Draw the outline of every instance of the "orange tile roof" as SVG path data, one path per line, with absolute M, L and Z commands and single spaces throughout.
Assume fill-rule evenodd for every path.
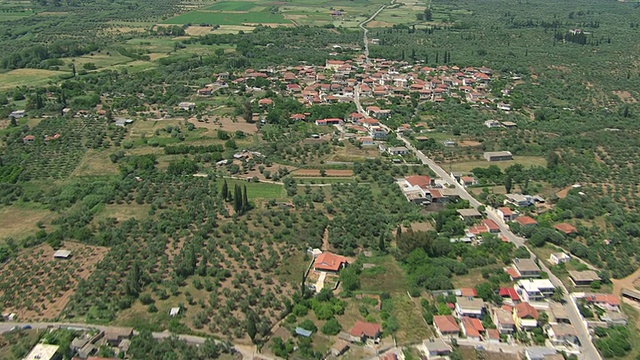
M 433 323 L 435 327 L 439 329 L 441 333 L 459 332 L 460 329 L 453 316 L 451 315 L 437 315 L 433 317 Z
M 571 224 L 565 223 L 559 223 L 561 224 L 556 224 L 554 227 L 555 229 L 568 235 L 568 234 L 575 233 L 578 231 L 576 227 L 572 226 Z
M 513 221 L 517 222 L 523 226 L 532 225 L 536 225 L 538 224 L 536 220 L 530 217 L 525 215 L 526 216 L 520 216 Z
M 343 263 L 347 263 L 347 259 L 342 256 L 333 254 L 329 252 L 324 252 L 317 257 L 314 263 L 314 268 L 318 270 L 335 271 L 339 270 Z
M 349 333 L 353 336 L 357 336 L 360 337 L 364 335 L 370 338 L 374 338 L 378 336 L 382 331 L 380 324 L 365 322 L 358 320 Z
M 479 319 L 467 317 L 462 317 L 461 322 L 462 325 L 465 329 L 467 336 L 472 337 L 479 337 L 481 333 L 485 330 L 482 324 Z
M 516 317 L 517 316 L 522 319 L 527 318 L 538 319 L 538 310 L 532 307 L 529 303 L 523 302 L 515 306 Z

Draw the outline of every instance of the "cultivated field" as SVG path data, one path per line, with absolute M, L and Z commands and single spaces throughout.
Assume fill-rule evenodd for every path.
M 10 89 L 19 86 L 25 86 L 27 85 L 31 86 L 44 84 L 50 80 L 55 79 L 60 75 L 65 74 L 70 74 L 70 72 L 35 69 L 17 69 L 4 73 L 0 73 L 0 90 Z
M 259 24 L 291 24 L 290 20 L 286 20 L 281 14 L 274 14 L 266 12 L 231 13 L 224 13 L 208 11 L 195 11 L 180 15 L 176 17 L 167 20 L 162 24 L 185 24 L 228 25 Z
M 498 166 L 501 170 L 516 164 L 522 164 L 527 168 L 533 166 L 546 166 L 546 161 L 543 157 L 529 156 L 515 156 L 513 161 L 505 161 L 489 162 L 483 159 L 473 161 L 455 162 L 450 164 L 448 163 L 443 164 L 443 167 L 448 169 L 450 166 L 452 171 L 461 172 L 468 172 L 477 167 L 485 168 L 494 165 Z
M 20 207 L 16 205 L 12 206 L 0 208 L 0 239 L 13 238 L 17 240 L 31 233 L 35 232 L 37 223 L 39 222 L 48 223 L 54 216 L 50 211 L 43 209 Z
M 20 319 L 38 321 L 49 319 L 55 319 L 65 307 L 80 280 L 88 278 L 94 270 L 96 264 L 108 253 L 108 248 L 83 245 L 72 242 L 65 242 L 61 248 L 72 251 L 72 258 L 66 259 L 53 259 L 54 249 L 45 244 L 23 251 L 4 265 L 0 271 L 0 300 L 4 312 L 16 313 Z

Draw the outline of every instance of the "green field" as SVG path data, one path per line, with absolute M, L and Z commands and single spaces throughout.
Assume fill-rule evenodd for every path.
M 249 200 L 261 199 L 259 200 L 283 199 L 287 197 L 284 191 L 284 187 L 280 185 L 268 183 L 257 183 L 234 179 L 226 179 L 230 191 L 233 191 L 233 187 L 237 184 L 242 187 L 246 186 Z M 224 182 L 223 180 L 217 180 L 218 189 L 220 190 Z
M 51 80 L 56 79 L 59 75 L 66 74 L 70 74 L 70 72 L 56 71 L 37 69 L 17 69 L 4 73 L 0 73 L 0 90 L 4 90 L 18 86 L 23 86 L 27 85 L 31 86 L 44 84 Z
M 281 14 L 275 14 L 263 12 L 245 13 L 221 13 L 201 11 L 194 11 L 166 20 L 163 24 L 196 24 L 219 25 L 231 25 L 254 24 L 288 24 L 291 22 L 285 19 Z
M 226 1 L 224 2 L 219 2 L 213 5 L 206 8 L 206 10 L 231 11 L 248 11 L 255 7 L 255 3 L 251 2 L 239 1 Z

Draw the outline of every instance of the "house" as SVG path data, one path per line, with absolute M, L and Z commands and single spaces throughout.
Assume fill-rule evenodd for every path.
M 620 310 L 620 300 L 618 296 L 611 294 L 587 293 L 586 292 L 585 297 L 586 302 L 591 304 L 604 310 L 619 312 Z
M 261 107 L 265 107 L 269 106 L 273 104 L 273 100 L 269 98 L 263 98 L 258 101 L 258 105 Z
M 17 119 L 21 118 L 25 116 L 26 112 L 25 110 L 15 110 L 17 111 L 13 111 L 9 114 L 9 118 L 12 118 Z
M 506 287 L 504 288 L 500 288 L 499 291 L 499 295 L 503 298 L 509 298 L 512 304 L 517 304 L 522 301 L 521 300 L 521 299 L 517 292 L 514 288 L 510 287 Z
M 483 300 L 478 298 L 470 297 L 456 297 L 456 302 L 455 311 L 459 318 L 466 317 L 481 318 L 484 312 L 485 308 L 485 304 Z
M 478 180 L 475 178 L 471 176 L 461 176 L 459 180 L 459 183 L 463 186 L 469 186 L 476 185 L 478 184 Z
M 349 343 L 343 340 L 339 339 L 332 345 L 332 346 L 330 350 L 331 354 L 336 357 L 337 357 L 345 353 L 349 348 Z
M 436 357 L 445 356 L 449 355 L 452 351 L 452 348 L 440 338 L 436 338 L 423 341 L 423 350 L 426 355 L 427 359 L 431 359 Z
M 324 252 L 317 257 L 314 263 L 314 268 L 316 271 L 337 272 L 349 263 L 344 256 L 337 255 L 329 252 Z
M 47 344 L 37 343 L 32 349 L 23 360 L 51 360 L 56 358 L 60 356 L 58 353 L 60 346 Z
M 120 342 L 126 339 L 130 339 L 133 335 L 133 328 L 127 327 L 128 328 L 118 327 L 109 327 L 104 333 L 104 338 L 107 344 L 111 346 L 119 346 Z
M 538 326 L 537 320 L 539 316 L 538 310 L 537 310 L 532 306 L 529 303 L 523 302 L 516 305 L 513 309 L 513 319 L 516 327 L 520 330 L 530 330 Z
M 422 189 L 426 189 L 430 186 L 432 185 L 432 180 L 429 176 L 423 175 L 412 175 L 404 178 L 404 183 L 405 187 L 417 187 Z
M 477 293 L 476 289 L 472 288 L 460 288 L 460 289 L 456 291 L 456 296 L 469 297 L 476 297 L 477 295 Z
M 23 137 L 23 143 L 33 143 L 35 140 L 35 136 L 33 135 L 27 135 Z
M 507 121 L 503 121 L 502 124 L 505 128 L 513 128 L 517 127 L 517 124 L 515 122 Z
M 557 350 L 550 348 L 533 346 L 525 348 L 524 352 L 526 360 L 548 360 L 549 356 L 553 356 L 557 354 Z
M 509 204 L 513 205 L 517 207 L 526 207 L 532 205 L 533 205 L 533 200 L 531 196 L 519 194 L 506 194 L 505 204 Z
M 500 343 L 501 337 L 501 336 L 498 330 L 496 329 L 486 329 L 486 337 L 485 335 L 486 340 L 490 343 Z
M 401 147 L 390 147 L 387 149 L 388 153 L 395 156 L 398 155 L 405 155 L 407 154 L 409 150 L 405 147 L 403 146 L 399 146 Z
M 492 319 L 496 327 L 500 334 L 511 334 L 515 332 L 515 323 L 512 312 L 510 312 L 502 308 L 494 308 L 492 311 Z
M 555 265 L 558 265 L 562 263 L 566 263 L 570 261 L 571 257 L 567 254 L 563 252 L 556 252 L 558 253 L 553 253 L 550 255 L 549 262 Z
M 172 307 L 170 310 L 170 314 L 169 312 L 170 317 L 174 317 L 178 315 L 180 312 L 180 307 Z
M 498 151 L 496 152 L 486 152 L 482 155 L 487 161 L 491 162 L 500 161 L 504 161 L 513 160 L 513 156 L 511 152 L 507 151 Z
M 549 323 L 554 323 L 558 324 L 565 323 L 570 323 L 569 315 L 562 304 L 555 302 L 549 302 L 549 309 L 548 313 L 549 317 Z
M 497 128 L 501 127 L 501 123 L 499 121 L 495 120 L 488 120 L 484 122 L 485 123 L 483 124 L 489 128 Z
M 507 222 L 515 220 L 517 218 L 518 214 L 507 207 L 499 207 L 497 210 L 497 214 L 502 218 L 504 222 Z
M 470 209 L 458 209 L 457 212 L 458 214 L 462 220 L 482 218 L 482 214 L 477 210 L 472 208 Z
M 461 320 L 461 328 L 464 335 L 468 338 L 473 340 L 480 341 L 485 330 L 480 320 L 476 318 L 462 317 Z
M 192 102 L 180 102 L 178 105 L 178 106 L 181 110 L 190 111 L 194 109 L 196 104 Z
M 513 262 L 513 267 L 517 273 L 517 278 L 535 278 L 540 277 L 540 273 L 541 271 L 538 265 L 531 259 L 523 259 L 515 258 Z
M 198 95 L 203 96 L 207 96 L 212 94 L 212 89 L 210 88 L 202 88 L 197 91 Z
M 460 328 L 455 319 L 452 315 L 435 315 L 433 318 L 433 324 L 435 329 L 437 333 L 440 337 L 449 338 L 456 338 L 459 336 Z
M 495 234 L 500 233 L 500 228 L 498 224 L 494 221 L 490 219 L 485 219 L 481 221 L 481 224 L 485 226 L 488 230 L 490 233 Z
M 303 114 L 295 113 L 297 114 L 292 114 L 290 117 L 291 120 L 300 121 L 302 121 L 306 119 L 306 116 Z
M 71 251 L 69 250 L 62 250 L 62 249 L 54 252 L 54 258 L 59 259 L 67 259 L 71 257 Z
M 527 302 L 531 302 L 542 301 L 550 297 L 554 292 L 555 288 L 549 279 L 524 279 L 518 281 L 514 287 L 519 294 L 523 301 Z
M 317 248 L 313 248 L 309 247 L 308 249 L 307 247 L 307 255 L 308 253 L 311 257 L 315 259 L 316 258 L 320 255 L 322 254 L 322 252 L 321 250 Z
M 592 282 L 601 280 L 595 271 L 589 270 L 583 271 L 568 271 L 570 279 L 571 279 L 575 286 L 590 286 Z
M 362 137 L 358 139 L 361 145 L 364 146 L 368 146 L 375 145 L 373 138 L 369 137 Z
M 366 340 L 370 339 L 376 342 L 378 341 L 382 332 L 382 328 L 379 324 L 373 323 L 365 322 L 358 320 L 349 333 L 351 337 L 351 342 L 366 342 Z
M 607 324 L 607 326 L 615 326 L 617 325 L 622 326 L 626 326 L 628 322 L 625 314 L 621 312 L 611 311 L 608 310 L 599 316 L 599 319 Z
M 570 224 L 566 223 L 555 224 L 554 227 L 555 229 L 565 234 L 566 235 L 575 234 L 578 232 L 577 228 Z
M 577 331 L 573 325 L 569 324 L 549 324 L 545 327 L 545 331 L 549 339 L 553 345 L 559 346 L 574 345 L 578 343 L 578 335 Z
M 535 226 L 538 224 L 536 220 L 530 217 L 531 216 L 523 215 L 525 216 L 520 216 L 515 219 L 514 222 L 516 222 L 522 226 L 523 227 L 530 227 Z
M 640 302 L 640 292 L 627 288 L 623 288 L 621 291 L 621 295 L 626 298 L 632 300 L 636 302 Z

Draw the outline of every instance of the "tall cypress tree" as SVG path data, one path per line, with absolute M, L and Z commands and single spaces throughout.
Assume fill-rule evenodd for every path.
M 237 214 L 242 212 L 242 191 L 239 185 L 236 184 L 234 188 L 234 210 Z
M 242 205 L 242 209 L 243 213 L 249 210 L 250 210 L 250 205 L 248 200 L 247 189 L 246 185 L 245 184 L 243 190 Z
M 225 178 L 223 185 L 222 184 L 221 194 L 223 199 L 226 200 L 228 199 L 229 192 L 228 185 L 226 180 Z

